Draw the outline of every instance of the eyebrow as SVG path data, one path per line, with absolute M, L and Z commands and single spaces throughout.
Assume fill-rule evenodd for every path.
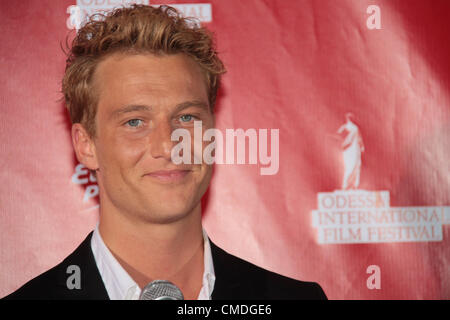
M 117 117 L 124 114 L 137 111 L 144 111 L 148 112 L 152 110 L 152 107 L 148 106 L 149 105 L 131 104 L 133 105 L 128 105 L 115 110 L 113 112 L 111 116 L 113 117 Z M 209 111 L 209 104 L 205 102 L 198 100 L 194 100 L 192 101 L 188 101 L 178 104 L 175 108 L 174 113 L 178 112 L 186 108 L 191 107 L 199 107 L 206 110 L 207 111 Z
M 150 106 L 144 105 L 136 105 L 132 104 L 134 105 L 128 105 L 118 109 L 114 110 L 112 114 L 112 117 L 116 117 L 122 115 L 126 113 L 137 111 L 150 111 L 152 108 Z
M 186 108 L 191 107 L 199 107 L 208 111 L 210 110 L 209 104 L 203 101 L 198 100 L 194 100 L 192 101 L 188 101 L 178 104 L 175 108 L 174 113 L 178 112 Z

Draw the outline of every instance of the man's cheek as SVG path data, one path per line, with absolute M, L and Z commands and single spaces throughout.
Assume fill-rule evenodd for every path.
M 146 153 L 148 146 L 143 140 L 138 143 L 136 141 L 132 142 L 127 141 L 123 141 L 120 145 L 117 145 L 114 149 L 114 154 L 112 155 L 115 160 L 120 162 L 124 164 L 135 165 L 143 158 Z

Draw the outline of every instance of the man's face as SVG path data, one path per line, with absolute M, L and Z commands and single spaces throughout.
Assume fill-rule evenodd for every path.
M 204 164 L 192 165 L 186 164 L 176 165 L 171 162 L 171 149 L 177 142 L 171 142 L 171 132 L 178 128 L 184 128 L 190 131 L 193 142 L 194 121 L 202 120 L 203 131 L 214 126 L 214 118 L 209 106 L 205 78 L 200 68 L 188 57 L 182 54 L 161 56 L 137 54 L 116 54 L 107 58 L 99 64 L 94 76 L 94 85 L 99 95 L 96 123 L 96 135 L 93 139 L 96 159 L 98 167 L 97 176 L 100 192 L 101 205 L 105 208 L 114 208 L 130 217 L 141 219 L 155 223 L 166 223 L 176 221 L 183 218 L 199 205 L 202 196 L 208 187 L 211 176 L 211 166 Z

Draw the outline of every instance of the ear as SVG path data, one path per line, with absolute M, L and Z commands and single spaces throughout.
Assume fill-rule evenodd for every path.
M 93 141 L 89 135 L 84 127 L 80 123 L 76 123 L 72 125 L 72 131 L 71 129 L 73 147 L 77 157 L 78 161 L 84 165 L 89 169 L 94 171 L 98 169 L 98 163 L 95 150 L 95 146 Z

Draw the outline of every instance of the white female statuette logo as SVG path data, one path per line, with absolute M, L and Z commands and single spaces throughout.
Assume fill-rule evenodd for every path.
M 354 114 L 348 113 L 345 116 L 347 121 L 338 129 L 337 133 L 341 134 L 346 131 L 347 134 L 342 144 L 343 151 L 344 173 L 342 188 L 344 190 L 353 189 L 357 189 L 360 182 L 361 160 L 361 156 L 364 151 L 364 146 L 358 126 L 352 121 L 353 115 Z

